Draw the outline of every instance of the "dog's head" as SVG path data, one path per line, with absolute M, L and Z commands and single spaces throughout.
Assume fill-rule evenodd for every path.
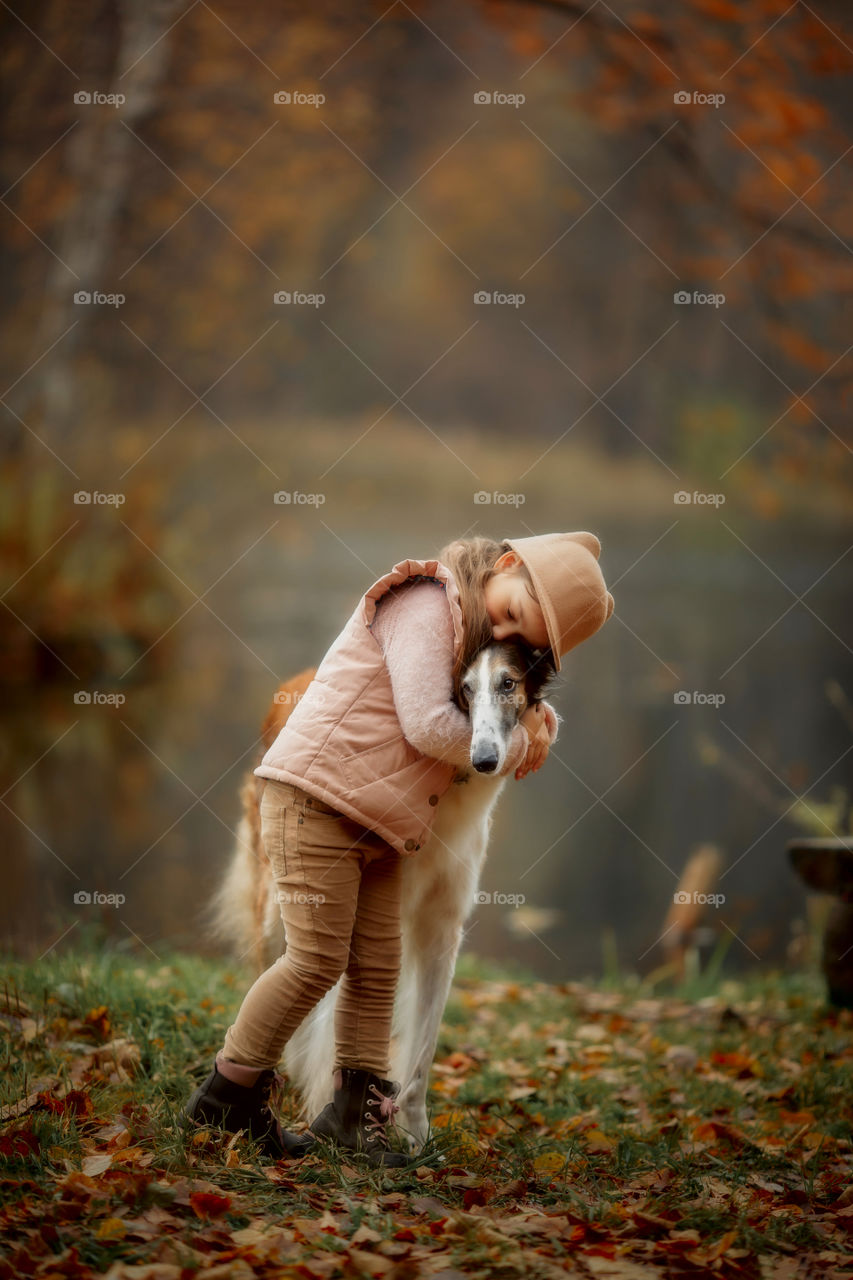
M 458 703 L 472 721 L 471 763 L 479 773 L 500 773 L 503 767 L 511 734 L 527 707 L 541 699 L 548 681 L 554 673 L 553 659 L 541 657 L 522 642 L 501 641 L 492 643 L 481 649 L 462 676 Z
M 553 659 L 548 650 L 534 650 L 523 641 L 493 641 L 478 652 L 461 679 L 458 695 L 455 699 L 461 710 L 469 713 L 472 698 L 475 692 L 489 688 L 496 694 L 503 693 L 516 709 L 516 718 L 520 717 L 528 706 L 540 701 L 545 695 L 549 684 L 556 674 Z

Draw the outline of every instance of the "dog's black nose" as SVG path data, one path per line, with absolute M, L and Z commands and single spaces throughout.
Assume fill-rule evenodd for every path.
M 497 756 L 489 754 L 473 758 L 472 762 L 476 771 L 483 773 L 491 773 L 496 769 L 498 762 Z

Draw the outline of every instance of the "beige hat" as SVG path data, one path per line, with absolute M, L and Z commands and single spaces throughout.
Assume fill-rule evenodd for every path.
M 614 599 L 607 589 L 597 561 L 601 550 L 599 539 L 590 532 L 581 532 L 557 533 L 503 540 L 519 555 L 528 571 L 542 610 L 557 671 L 561 668 L 560 657 L 595 633 L 612 616 Z

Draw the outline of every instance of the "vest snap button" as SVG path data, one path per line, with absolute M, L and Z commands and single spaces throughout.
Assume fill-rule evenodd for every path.
M 428 802 L 432 807 L 438 804 L 439 797 L 434 794 L 429 797 Z
M 414 839 L 410 838 L 405 841 L 404 847 L 408 852 L 416 848 Z

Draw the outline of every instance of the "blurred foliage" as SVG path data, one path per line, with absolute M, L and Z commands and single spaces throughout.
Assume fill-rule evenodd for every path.
M 215 382 L 215 413 L 282 411 L 291 430 L 305 414 L 378 413 L 434 361 L 439 365 L 417 390 L 416 410 L 441 430 L 469 423 L 505 437 L 520 423 L 541 442 L 555 439 L 612 383 L 674 319 L 679 328 L 586 425 L 602 447 L 623 452 L 644 443 L 665 459 L 680 453 L 679 383 L 713 397 L 723 373 L 735 401 L 755 404 L 757 439 L 775 418 L 800 411 L 795 432 L 771 430 L 756 448 L 770 467 L 804 440 L 806 455 L 830 455 L 830 478 L 849 465 L 848 429 L 838 407 L 849 386 L 849 327 L 851 190 L 835 166 L 846 147 L 839 87 L 852 67 L 845 12 L 833 5 L 790 6 L 783 0 L 696 0 L 615 11 L 582 3 L 379 6 L 220 5 L 185 9 L 161 0 L 160 80 L 140 83 L 150 51 L 128 67 L 134 32 L 125 6 L 106 2 L 92 24 L 56 2 L 27 15 L 42 47 L 6 7 L 2 63 L 9 101 L 4 177 L 13 188 L 1 232 L 13 319 L 3 347 L 9 378 L 15 378 L 73 323 L 74 328 L 12 398 L 15 413 L 57 445 L 40 400 L 56 360 L 68 362 L 77 413 L 83 404 L 101 433 L 112 416 L 135 417 L 142 406 L 176 416 Z M 529 333 L 511 316 L 471 306 L 474 289 L 523 287 Z M 726 292 L 722 315 L 672 313 L 673 290 L 685 286 Z M 472 92 L 486 84 L 527 93 L 524 111 L 476 108 Z M 79 107 L 72 93 L 82 85 L 127 93 L 123 109 Z M 124 291 L 124 307 L 74 308 L 71 293 L 81 287 Z M 319 314 L 272 304 L 280 289 L 324 292 Z M 326 94 L 322 109 L 273 103 L 281 87 Z M 678 93 L 726 93 L 723 107 L 673 104 Z M 477 329 L 448 361 L 441 354 L 475 322 Z M 95 275 L 76 281 L 50 254 Z M 700 432 L 715 439 L 724 422 L 705 419 Z M 5 428 L 22 446 L 22 423 L 11 417 Z M 804 407 L 792 391 L 816 383 Z
M 0 470 L 0 581 L 3 587 L 0 621 L 0 683 L 9 689 L 52 680 L 75 680 L 79 688 L 92 680 L 112 686 L 130 677 L 132 682 L 161 672 L 170 646 L 158 643 L 174 615 L 176 594 L 143 540 L 157 541 L 156 528 L 146 516 L 144 486 L 136 486 L 126 514 L 136 528 L 136 537 L 100 505 L 75 505 L 69 513 L 67 497 L 54 472 L 24 473 L 19 462 L 7 462 Z

